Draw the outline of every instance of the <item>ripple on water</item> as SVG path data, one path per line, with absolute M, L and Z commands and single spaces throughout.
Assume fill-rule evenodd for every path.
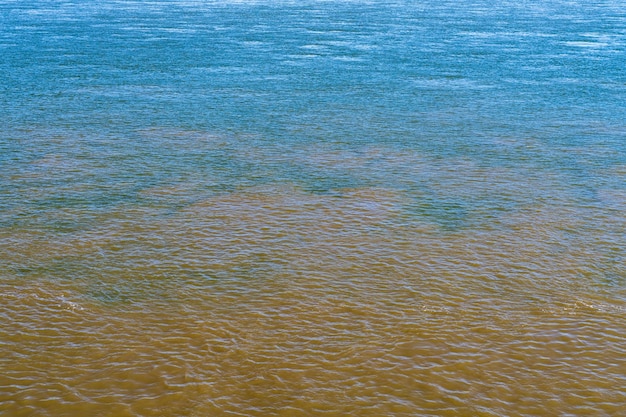
M 322 415 L 395 416 L 622 415 L 625 404 L 626 333 L 624 145 L 623 106 L 623 6 L 617 2 L 464 2 L 465 8 L 453 2 L 292 1 L 240 0 L 204 1 L 0 2 L 2 48 L 0 170 L 0 416 L 291 416 Z
M 598 291 L 599 282 L 572 279 L 602 247 L 559 246 L 571 221 L 573 231 L 581 224 L 576 211 L 553 213 L 535 209 L 533 213 L 511 213 L 504 223 L 512 226 L 505 234 L 499 227 L 445 234 L 428 223 L 396 223 L 399 194 L 377 189 L 348 189 L 341 196 L 308 194 L 297 188 L 266 187 L 206 198 L 158 220 L 141 212 L 114 214 L 93 230 L 69 233 L 38 244 L 26 238 L 11 249 L 23 259 L 28 255 L 32 268 L 5 270 L 2 341 L 15 360 L 3 364 L 4 373 L 14 388 L 2 409 L 11 412 L 21 409 L 132 415 L 202 415 L 228 412 L 251 415 L 329 414 L 396 415 L 463 413 L 507 414 L 513 409 L 526 416 L 548 411 L 582 413 L 592 410 L 615 416 L 626 398 L 615 388 L 624 376 L 623 305 Z

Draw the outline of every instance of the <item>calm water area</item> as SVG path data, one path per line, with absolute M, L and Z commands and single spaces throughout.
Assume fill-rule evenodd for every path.
M 501 0 L 221 0 L 0 0 L 0 413 L 1 417 L 336 416 L 623 416 L 626 409 L 626 4 L 620 0 Z

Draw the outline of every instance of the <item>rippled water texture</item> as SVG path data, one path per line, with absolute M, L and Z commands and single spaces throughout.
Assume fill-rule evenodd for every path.
M 626 11 L 621 1 L 401 1 L 64 1 L 0 1 L 0 416 L 620 416 L 626 408 Z

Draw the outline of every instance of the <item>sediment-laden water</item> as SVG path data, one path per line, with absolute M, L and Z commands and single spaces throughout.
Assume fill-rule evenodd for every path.
M 483 1 L 132 1 L 0 1 L 0 416 L 619 416 L 626 407 L 626 11 L 620 1 L 487 2 Z

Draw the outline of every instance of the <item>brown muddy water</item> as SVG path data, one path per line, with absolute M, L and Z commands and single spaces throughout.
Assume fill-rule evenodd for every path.
M 157 222 L 146 209 L 103 214 L 96 227 L 57 236 L 38 231 L 2 235 L 3 277 L 0 285 L 2 362 L 0 412 L 8 416 L 62 416 L 357 415 L 364 416 L 399 415 L 499 416 L 506 415 L 619 415 L 626 401 L 626 311 L 624 285 L 610 280 L 623 278 L 623 265 L 609 264 L 619 236 L 607 233 L 625 227 L 621 211 L 599 219 L 583 208 L 527 207 L 507 214 L 485 227 L 445 232 L 429 223 L 403 222 L 397 208 L 403 196 L 381 189 L 351 189 L 338 196 L 311 195 L 290 187 L 264 187 L 203 199 Z M 160 199 L 179 193 L 179 188 L 145 190 Z M 606 270 L 605 282 L 597 282 L 598 269 Z

